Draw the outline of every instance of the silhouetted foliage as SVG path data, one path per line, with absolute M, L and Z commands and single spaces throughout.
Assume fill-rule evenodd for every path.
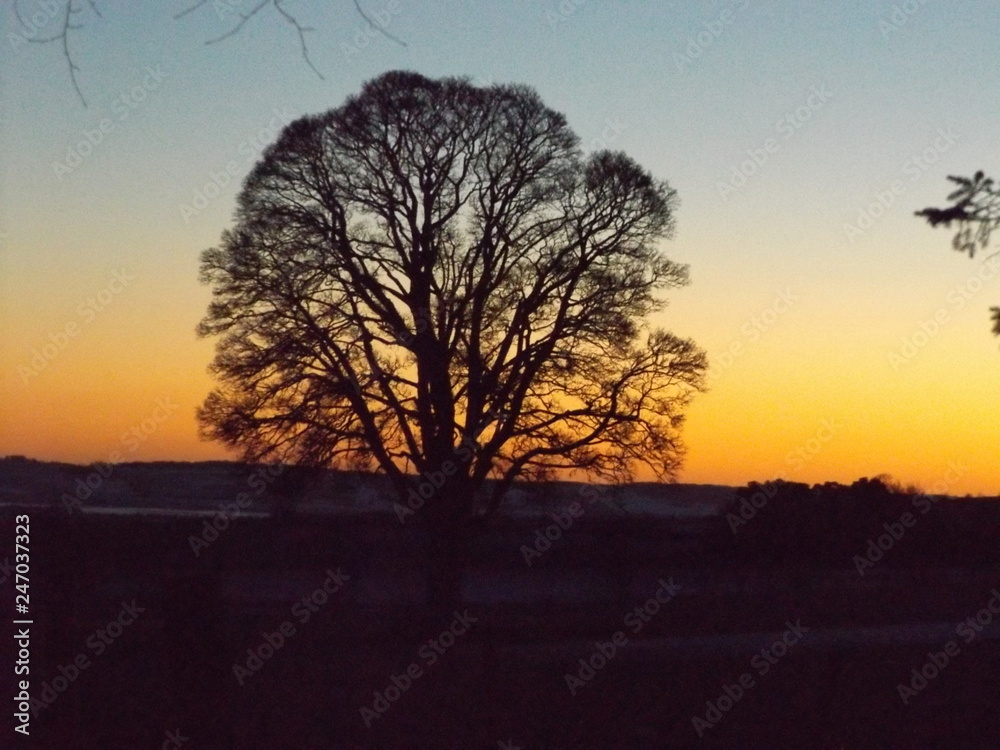
M 1000 190 L 991 178 L 986 178 L 983 171 L 977 171 L 972 178 L 950 176 L 947 178 L 959 186 L 948 197 L 948 201 L 954 201 L 953 205 L 943 209 L 927 208 L 916 212 L 917 216 L 923 216 L 933 228 L 939 225 L 950 227 L 952 221 L 957 222 L 957 231 L 953 239 L 953 248 L 961 252 L 968 252 L 970 258 L 975 256 L 976 249 L 983 249 L 988 245 L 991 234 L 1000 224 Z M 994 335 L 1000 336 L 1000 306 L 990 308 Z
M 736 539 L 736 549 L 754 558 L 777 562 L 846 563 L 863 548 L 868 540 L 887 533 L 885 524 L 904 529 L 907 537 L 921 541 L 904 545 L 906 557 L 927 551 L 927 546 L 941 530 L 941 522 L 918 524 L 918 519 L 937 507 L 937 500 L 923 494 L 914 485 L 904 486 L 885 474 L 872 478 L 862 478 L 849 485 L 831 482 L 812 486 L 780 480 L 763 484 L 754 482 L 737 490 L 734 503 L 724 516 Z M 898 526 L 907 512 L 912 525 Z M 961 523 L 962 514 L 954 514 L 952 523 Z
M 977 171 L 972 178 L 949 176 L 947 178 L 959 187 L 946 197 L 954 204 L 944 209 L 926 208 L 915 214 L 924 217 L 932 227 L 943 225 L 950 228 L 952 221 L 958 222 L 958 230 L 953 240 L 953 248 L 961 252 L 968 252 L 970 257 L 974 257 L 976 249 L 985 248 L 992 232 L 1000 223 L 1000 193 L 991 178 L 987 178 L 982 171 Z

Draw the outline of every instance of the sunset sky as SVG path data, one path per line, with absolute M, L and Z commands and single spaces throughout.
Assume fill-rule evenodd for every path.
M 692 285 L 674 293 L 660 322 L 709 351 L 711 391 L 694 398 L 684 432 L 689 454 L 680 481 L 736 484 L 779 477 L 813 483 L 886 473 L 936 492 L 1000 494 L 997 430 L 1000 426 L 1000 340 L 990 334 L 989 306 L 1000 304 L 1000 256 L 970 259 L 950 249 L 951 232 L 931 229 L 913 211 L 946 203 L 947 174 L 1000 173 L 996 144 L 1000 119 L 1000 5 L 990 1 L 822 2 L 690 2 L 566 0 L 459 1 L 362 0 L 362 7 L 406 46 L 370 30 L 349 1 L 283 4 L 303 24 L 314 71 L 304 62 L 295 29 L 269 6 L 228 39 L 205 45 L 231 28 L 252 0 L 218 0 L 176 19 L 194 0 L 141 3 L 95 0 L 100 17 L 81 1 L 68 42 L 84 104 L 74 89 L 61 43 L 31 44 L 61 32 L 64 1 L 22 0 L 25 29 L 5 3 L 1 22 L 0 187 L 0 453 L 67 461 L 231 458 L 230 453 L 197 437 L 194 412 L 213 385 L 206 371 L 215 345 L 194 335 L 211 293 L 198 283 L 198 257 L 229 226 L 240 182 L 279 128 L 294 118 L 338 106 L 366 81 L 391 68 L 532 85 L 548 105 L 564 113 L 586 149 L 621 148 L 679 191 L 677 234 L 664 249 L 691 268 Z

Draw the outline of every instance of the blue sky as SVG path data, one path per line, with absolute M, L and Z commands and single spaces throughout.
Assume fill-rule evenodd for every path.
M 847 480 L 884 471 L 931 486 L 957 460 L 970 466 L 953 487 L 974 493 L 1000 490 L 991 444 L 1000 412 L 993 396 L 1000 353 L 989 331 L 987 308 L 1000 302 L 1000 286 L 988 267 L 950 251 L 950 236 L 913 218 L 913 210 L 944 203 L 946 175 L 998 170 L 995 140 L 1000 104 L 997 46 L 1000 6 L 987 2 L 626 2 L 510 0 L 491 2 L 376 0 L 361 5 L 406 45 L 402 47 L 368 27 L 350 1 L 283 4 L 305 27 L 314 73 L 302 58 L 296 31 L 269 5 L 228 40 L 204 44 L 230 29 L 250 0 L 211 2 L 176 20 L 188 2 L 131 3 L 94 0 L 101 16 L 77 0 L 79 28 L 68 39 L 86 109 L 73 88 L 59 43 L 29 44 L 9 5 L 2 13 L 1 165 L 0 356 L 5 391 L 18 394 L 0 410 L 0 451 L 71 460 L 100 459 L 159 396 L 181 403 L 180 415 L 149 438 L 138 458 L 189 458 L 224 455 L 195 437 L 193 411 L 212 384 L 205 372 L 213 347 L 192 334 L 209 298 L 197 281 L 198 254 L 229 224 L 238 186 L 263 146 L 290 119 L 337 106 L 367 80 L 391 68 L 529 84 L 568 119 L 586 147 L 623 149 L 679 191 L 678 232 L 666 251 L 691 266 L 692 286 L 675 293 L 661 322 L 709 350 L 712 391 L 697 398 L 689 413 L 686 481 L 739 482 L 779 475 L 804 481 Z M 123 266 L 136 278 L 42 371 L 25 382 L 17 369 Z M 22 15 L 43 21 L 34 37 L 58 33 L 64 1 L 21 0 Z M 946 321 L 931 335 L 919 333 L 943 309 Z M 788 457 L 806 445 L 822 445 L 803 462 Z M 916 335 L 916 355 L 892 362 Z M 74 153 L 88 140 L 96 142 L 76 164 Z

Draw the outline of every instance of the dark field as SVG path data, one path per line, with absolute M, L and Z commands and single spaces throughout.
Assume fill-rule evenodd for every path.
M 31 512 L 31 693 L 36 705 L 26 748 L 587 748 L 756 747 L 837 748 L 995 747 L 1000 741 L 1000 643 L 990 606 L 1000 611 L 1000 570 L 994 503 L 947 500 L 921 516 L 912 498 L 867 494 L 864 487 L 820 498 L 795 496 L 801 486 L 786 486 L 734 535 L 724 514 L 733 497 L 712 489 L 723 502 L 714 513 L 645 514 L 592 502 L 529 567 L 521 551 L 553 518 L 506 513 L 471 543 L 461 600 L 450 618 L 429 613 L 424 603 L 426 560 L 420 522 L 383 512 L 304 512 L 232 519 L 195 556 L 190 538 L 203 533 L 206 518 L 95 513 L 105 506 L 215 507 L 235 496 L 249 469 L 215 464 L 184 468 L 205 494 L 179 499 L 179 465 L 116 466 L 117 495 L 106 485 L 70 513 L 60 498 L 86 469 L 1 462 L 5 499 L 50 508 L 4 509 L 0 555 L 13 561 L 15 514 Z M 916 519 L 880 558 L 860 576 L 854 558 L 909 508 Z M 929 651 L 941 666 L 904 704 L 897 687 L 926 665 Z M 275 482 L 250 510 L 269 511 L 283 502 Z M 12 698 L 16 649 L 8 639 L 3 683 Z M 551 487 L 552 513 L 565 507 L 567 485 Z M 671 496 L 690 512 L 701 489 Z M 14 574 L 0 584 L 12 614 Z M 351 479 L 340 475 L 312 492 L 321 494 Z M 545 505 L 545 487 L 528 491 L 532 503 Z M 2 736 L 17 739 L 8 710 Z M 578 679 L 572 693 L 565 675 Z

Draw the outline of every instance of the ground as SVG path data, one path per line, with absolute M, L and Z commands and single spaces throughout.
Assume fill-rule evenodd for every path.
M 265 489 L 241 515 L 223 516 L 217 509 L 250 489 L 251 468 L 223 464 L 118 466 L 82 504 L 62 502 L 89 468 L 0 462 L 0 491 L 5 499 L 0 558 L 14 553 L 15 515 L 30 514 L 31 655 L 31 747 L 88 748 L 186 747 L 237 748 L 336 748 L 991 747 L 1000 739 L 999 631 L 990 608 L 1000 609 L 1000 564 L 990 556 L 891 554 L 860 576 L 850 554 L 801 556 L 794 562 L 737 545 L 723 514 L 733 494 L 724 488 L 641 486 L 609 491 L 592 503 L 572 485 L 522 486 L 494 525 L 483 531 L 463 577 L 462 599 L 449 614 L 427 613 L 424 540 L 419 523 L 400 523 L 377 482 L 346 474 L 329 480 L 298 514 L 278 521 L 268 514 L 278 499 Z M 15 578 L 8 574 L 0 589 L 13 602 Z M 3 735 L 17 739 L 9 715 Z

